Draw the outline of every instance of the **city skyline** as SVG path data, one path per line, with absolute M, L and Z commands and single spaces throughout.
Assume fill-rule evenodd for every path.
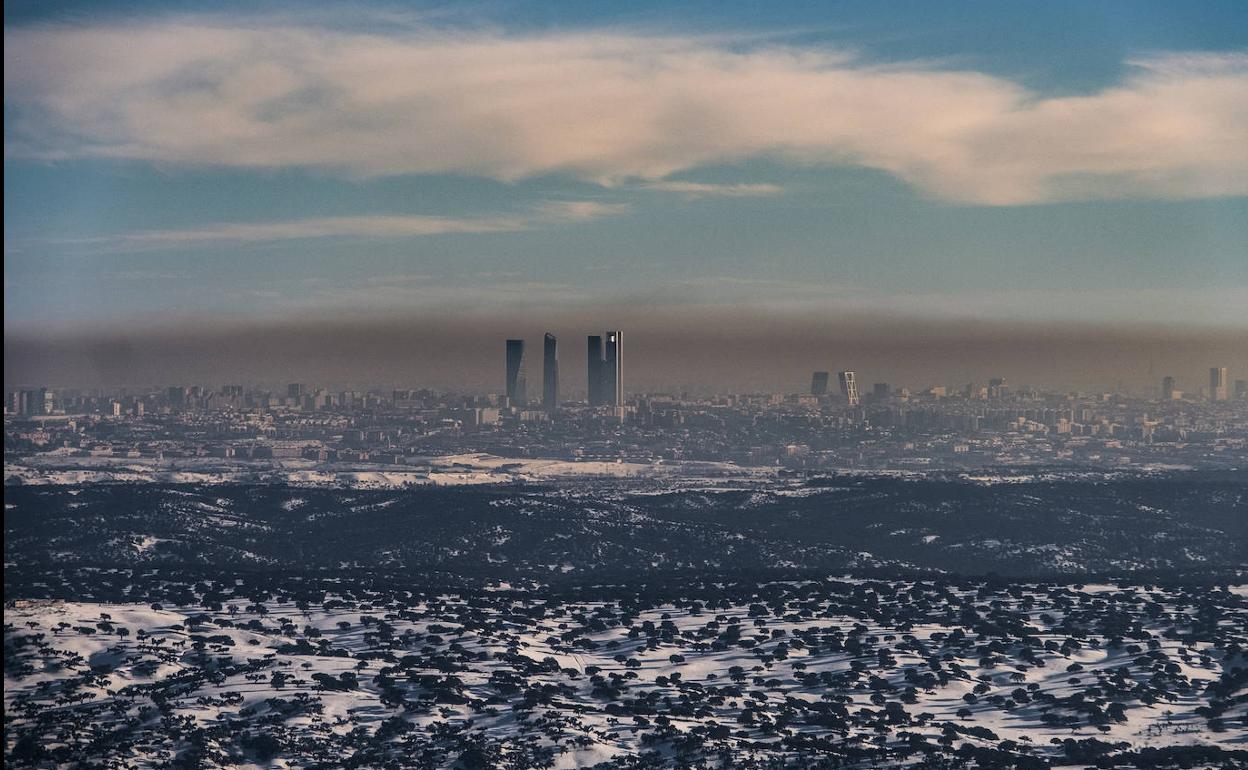
M 239 408 L 247 398 L 260 396 L 270 400 L 280 396 L 281 388 L 267 389 L 263 384 L 203 383 L 160 387 L 85 388 L 81 387 L 6 387 L 5 414 L 24 416 L 66 414 L 68 408 L 58 400 L 66 393 L 70 399 L 118 398 L 128 402 L 127 415 L 143 418 L 145 404 L 162 396 L 165 407 L 185 409 L 194 401 L 222 397 L 227 408 Z M 960 397 L 968 400 L 997 401 L 1014 394 L 1005 378 L 993 377 L 985 385 L 974 381 L 961 386 L 933 385 L 926 388 L 896 387 L 887 382 L 874 382 L 866 397 L 868 404 L 880 404 L 896 397 L 905 399 L 911 396 Z M 1159 398 L 1143 400 L 1192 404 L 1243 401 L 1248 397 L 1248 379 L 1226 380 L 1226 367 L 1211 367 L 1209 387 L 1187 392 L 1177 388 L 1177 379 L 1169 374 L 1161 378 Z M 342 399 L 386 395 L 379 388 L 351 388 L 335 393 L 333 384 L 287 383 L 284 404 L 311 411 L 343 406 Z M 792 399 L 808 395 L 823 403 L 851 407 L 863 406 L 854 371 L 837 372 L 839 397 L 825 388 L 811 387 L 810 392 L 690 394 L 695 398 L 779 396 Z M 505 382 L 500 392 L 484 394 L 488 398 L 500 398 L 499 405 L 521 411 L 534 411 L 527 398 L 520 398 L 526 386 L 522 346 L 512 346 L 523 340 L 508 340 Z M 559 399 L 556 374 L 555 388 L 544 386 L 551 381 L 545 378 L 540 409 L 550 414 L 565 405 L 612 406 L 602 398 L 600 389 L 596 398 L 590 397 L 590 391 L 573 391 L 574 399 Z M 389 395 L 397 401 L 401 394 L 421 393 L 439 397 L 475 397 L 470 392 L 395 388 Z M 653 398 L 671 398 L 675 393 L 644 392 L 621 396 L 618 405 L 627 405 Z M 603 369 L 591 367 L 587 385 L 596 382 L 601 386 Z M 1023 385 L 1019 392 L 1052 396 L 1058 394 Z M 1068 398 L 1090 398 L 1099 394 L 1066 392 Z M 113 401 L 113 416 L 122 416 L 122 402 Z M 812 380 L 816 386 L 827 372 L 814 371 Z M 1139 397 L 1127 392 L 1107 395 Z
M 632 340 L 630 386 L 645 391 L 807 391 L 813 370 L 851 363 L 868 381 L 955 386 L 999 376 L 1044 389 L 1156 393 L 1159 378 L 1172 373 L 1179 389 L 1194 393 L 1207 389 L 1210 364 L 1227 367 L 1230 381 L 1248 376 L 1248 350 L 1237 331 L 1189 334 L 1167 328 L 1142 337 L 1129 330 L 1099 329 L 1094 335 L 1064 327 L 1018 329 L 1018 337 L 1001 339 L 997 330 L 970 323 L 920 328 L 848 319 L 836 325 L 834 336 L 815 336 L 813 322 L 787 323 L 777 319 L 707 318 L 704 331 L 655 314 L 629 329 Z M 411 329 L 405 323 L 296 325 L 267 335 L 245 326 L 226 334 L 186 329 L 163 330 L 84 340 L 9 340 L 5 347 L 5 387 L 52 385 L 80 387 L 144 386 L 171 381 L 227 381 L 279 384 L 299 378 L 348 386 L 425 387 L 473 392 L 496 392 L 500 382 L 495 347 L 513 323 L 451 324 L 430 320 Z M 564 320 L 553 328 L 556 337 L 578 338 L 594 319 Z M 585 348 L 575 345 L 563 352 L 567 371 L 586 372 Z M 759 364 L 744 369 L 728 350 Z M 549 331 L 538 328 L 524 334 L 538 339 Z
M 505 339 L 505 369 L 502 388 L 496 392 L 512 406 L 523 409 L 535 405 L 550 413 L 565 403 L 560 382 L 557 336 L 549 332 L 543 332 L 542 383 L 540 400 L 531 405 L 528 397 L 526 343 L 522 337 Z M 624 389 L 622 359 L 622 331 L 587 335 L 587 350 L 585 390 L 573 389 L 571 393 L 584 396 L 587 406 L 621 406 L 629 401 Z M 1216 401 L 1243 400 L 1248 390 L 1248 378 L 1230 378 L 1231 367 L 1216 366 L 1208 368 L 1208 387 L 1180 389 L 1180 377 L 1168 373 L 1160 378 L 1160 401 Z M 11 414 L 50 413 L 46 406 L 59 388 L 6 382 L 5 387 L 11 403 L 5 402 Z M 997 398 L 1010 390 L 1008 377 L 991 376 L 982 387 L 974 380 L 964 383 L 928 381 L 920 388 L 909 383 L 901 385 L 897 389 L 938 392 L 948 389 L 961 390 L 969 397 L 974 389 L 980 388 L 986 397 Z M 856 372 L 852 370 L 836 371 L 836 383 L 841 400 L 848 406 L 859 406 L 861 399 Z M 810 375 L 808 389 L 788 388 L 777 391 L 791 396 L 805 392 L 814 397 L 830 396 L 830 371 L 814 370 Z M 248 385 L 219 383 L 222 395 L 241 396 L 243 392 L 263 392 L 265 385 L 253 382 Z M 165 388 L 167 403 L 177 405 L 184 403 L 191 386 L 172 385 Z M 298 402 L 310 396 L 306 382 L 286 383 L 287 398 Z M 876 400 L 889 397 L 894 391 L 890 383 L 876 380 L 867 395 Z M 61 386 L 74 392 L 104 392 L 109 387 L 72 385 Z M 1107 391 L 1132 396 L 1147 395 L 1149 389 L 1120 388 Z M 730 388 L 718 390 L 704 387 L 694 387 L 701 394 L 728 395 L 738 392 Z M 638 393 L 642 397 L 672 392 L 662 387 Z M 345 386 L 340 383 L 328 383 L 325 388 L 345 387 L 352 390 L 361 386 L 354 382 Z M 120 386 L 122 392 L 143 389 L 141 385 L 130 383 Z M 445 388 L 446 393 L 471 393 L 473 389 Z M 376 393 L 377 383 L 362 386 Z M 1034 384 L 1022 383 L 1024 389 L 1036 389 Z M 192 387 L 198 391 L 203 383 Z M 421 383 L 405 383 L 423 387 Z
M 623 384 L 620 330 L 586 337 L 593 346 L 586 382 L 598 385 L 591 400 L 574 391 L 556 403 L 525 401 L 523 339 L 507 339 L 503 390 L 480 394 L 414 388 L 337 390 L 322 383 L 295 382 L 273 389 L 235 384 L 176 384 L 154 388 L 108 390 L 32 388 L 6 391 L 6 447 L 27 459 L 5 469 L 13 479 L 55 478 L 59 469 L 88 471 L 109 479 L 110 465 L 123 464 L 127 472 L 158 473 L 181 462 L 227 464 L 226 474 L 290 462 L 395 469 L 410 481 L 425 478 L 418 469 L 433 456 L 464 471 L 479 466 L 523 467 L 499 459 L 514 455 L 570 461 L 660 463 L 683 460 L 724 462 L 753 467 L 811 471 L 840 468 L 963 470 L 1001 465 L 1145 470 L 1160 462 L 1175 467 L 1234 470 L 1242 466 L 1248 423 L 1248 379 L 1237 379 L 1228 395 L 1222 367 L 1210 367 L 1210 389 L 1180 393 L 1171 374 L 1160 379 L 1161 391 L 1144 395 L 1039 390 L 997 375 L 984 382 L 922 388 L 879 381 L 860 388 L 858 371 L 838 370 L 836 391 L 822 393 L 607 393 Z M 616 366 L 608 367 L 605 343 L 614 340 Z

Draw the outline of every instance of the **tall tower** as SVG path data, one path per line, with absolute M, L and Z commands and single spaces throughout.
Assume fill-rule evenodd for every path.
M 20 414 L 25 415 L 37 415 L 42 413 L 45 402 L 40 390 L 32 390 L 22 390 Z
M 590 335 L 587 339 L 587 353 L 588 357 L 587 376 L 587 385 L 588 403 L 591 407 L 602 405 L 603 401 L 603 373 L 605 366 L 603 343 L 602 337 L 598 335 Z
M 829 382 L 829 372 L 825 371 L 815 371 L 812 375 L 810 393 L 814 396 L 822 396 L 827 394 Z
M 507 339 L 506 344 L 506 395 L 511 405 L 516 406 L 523 406 L 527 400 L 525 371 L 524 350 L 525 344 L 523 339 Z
M 623 406 L 622 336 L 622 332 L 615 330 L 606 332 L 605 359 L 603 369 L 603 377 L 602 394 L 604 404 L 613 407 Z
M 1176 394 L 1177 390 L 1175 377 L 1171 376 L 1167 376 L 1162 378 L 1162 391 L 1161 396 L 1163 400 L 1169 401 L 1176 400 Z
M 859 405 L 859 396 L 854 371 L 842 371 L 837 374 L 838 381 L 842 395 L 846 398 L 846 401 L 849 406 L 855 406 Z
M 1214 367 L 1209 370 L 1209 379 L 1210 383 L 1209 394 L 1210 401 L 1224 401 L 1228 400 L 1228 369 L 1225 367 Z
M 548 412 L 553 412 L 557 409 L 559 401 L 559 371 L 557 353 L 557 338 L 549 332 L 544 335 L 543 366 L 543 408 Z

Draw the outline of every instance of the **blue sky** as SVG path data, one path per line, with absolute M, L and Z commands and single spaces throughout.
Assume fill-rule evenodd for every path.
M 654 4 L 490 2 L 465 5 L 274 7 L 258 16 L 246 5 L 43 3 L 5 4 L 5 333 L 137 328 L 176 322 L 496 313 L 610 307 L 621 317 L 645 307 L 747 307 L 764 314 L 886 313 L 928 319 L 1248 326 L 1248 4 L 1181 2 Z

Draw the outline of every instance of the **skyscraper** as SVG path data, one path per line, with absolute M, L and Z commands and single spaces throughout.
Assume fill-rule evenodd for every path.
M 552 333 L 546 333 L 544 337 L 543 380 L 543 408 L 548 412 L 552 412 L 557 409 L 559 401 L 559 371 L 557 353 L 557 339 Z
M 1171 376 L 1167 376 L 1162 379 L 1161 394 L 1162 399 L 1168 401 L 1176 399 L 1176 394 L 1177 390 L 1175 377 Z
M 1209 370 L 1210 383 L 1209 394 L 1210 401 L 1224 401 L 1228 400 L 1228 369 L 1225 367 L 1214 367 Z
M 604 362 L 603 339 L 598 335 L 590 335 L 587 339 L 587 354 L 588 358 L 587 375 L 587 386 L 588 404 L 593 407 L 602 405 L 602 393 Z
M 512 406 L 523 406 L 527 400 L 527 386 L 525 374 L 524 348 L 525 344 L 523 339 L 507 339 L 506 344 L 506 396 Z
M 849 406 L 855 406 L 859 405 L 859 397 L 854 371 L 840 371 L 837 375 L 839 385 L 841 392 Z
M 602 393 L 604 404 L 613 407 L 623 406 L 622 369 L 622 332 L 615 330 L 606 332 L 606 341 L 605 358 L 603 368 L 603 378 Z
M 18 413 L 24 415 L 35 415 L 43 413 L 44 400 L 40 390 L 24 390 L 20 392 Z
M 812 375 L 810 391 L 811 395 L 818 396 L 826 395 L 828 391 L 829 379 L 830 376 L 828 371 L 815 371 Z

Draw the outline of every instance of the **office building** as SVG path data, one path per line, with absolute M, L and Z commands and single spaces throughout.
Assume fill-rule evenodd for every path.
M 599 335 L 590 335 L 587 339 L 587 355 L 588 359 L 587 372 L 587 391 L 588 403 L 591 407 L 603 405 L 602 392 L 604 360 L 603 338 Z
M 302 400 L 305 394 L 305 386 L 300 383 L 289 383 L 287 391 L 287 397 L 295 401 L 297 404 L 302 403 Z
M 840 371 L 837 376 L 840 390 L 846 401 L 849 406 L 855 406 L 859 405 L 859 397 L 854 371 Z
M 827 394 L 830 374 L 826 371 L 815 371 L 812 375 L 810 391 L 811 395 L 816 396 L 822 396 Z
M 1228 369 L 1225 367 L 1214 367 L 1209 370 L 1209 397 L 1211 401 L 1224 401 L 1228 400 Z
M 51 405 L 50 392 L 46 389 L 31 390 L 21 390 L 14 404 L 16 413 L 24 416 L 48 414 L 52 412 Z
M 622 332 L 616 330 L 605 332 L 605 356 L 603 368 L 603 376 L 602 395 L 604 405 L 614 407 L 623 406 L 623 391 L 622 382 L 623 378 L 622 359 Z
M 892 392 L 888 383 L 874 383 L 872 391 L 873 400 L 878 402 L 887 400 Z
M 617 407 L 623 405 L 622 333 L 617 330 L 607 332 L 603 335 L 589 335 L 587 339 L 587 378 L 588 402 L 590 406 L 606 406 Z
M 1162 379 L 1161 392 L 1161 399 L 1169 401 L 1176 400 L 1178 392 L 1174 376 L 1167 376 Z
M 507 339 L 506 344 L 506 396 L 511 406 L 522 406 L 527 402 L 524 353 L 525 342 L 521 339 Z
M 559 372 L 557 352 L 557 339 L 552 333 L 545 333 L 544 338 L 543 363 L 543 395 L 542 400 L 543 408 L 548 412 L 553 412 L 558 408 L 559 400 Z

